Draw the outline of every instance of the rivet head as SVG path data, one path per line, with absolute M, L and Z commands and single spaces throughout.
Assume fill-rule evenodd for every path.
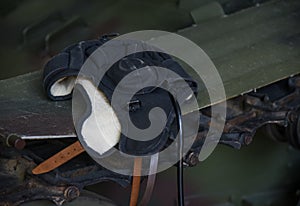
M 78 188 L 74 186 L 70 186 L 66 188 L 64 192 L 64 197 L 68 200 L 72 200 L 76 198 L 80 195 L 80 192 Z

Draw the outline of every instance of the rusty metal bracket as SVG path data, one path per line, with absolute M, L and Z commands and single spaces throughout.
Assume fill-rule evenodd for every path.
M 253 91 L 244 95 L 228 100 L 226 109 L 228 113 L 222 136 L 219 143 L 227 145 L 237 149 L 239 149 L 244 145 L 249 145 L 252 141 L 257 129 L 270 124 L 285 128 L 285 135 L 293 147 L 300 148 L 300 135 L 298 131 L 300 126 L 300 75 L 291 77 L 262 88 Z M 199 132 L 195 142 L 191 149 L 185 158 L 185 164 L 188 166 L 195 166 L 198 162 L 198 156 L 210 125 L 210 108 L 206 108 L 201 111 L 200 126 L 201 130 Z M 212 138 L 208 141 L 217 141 L 217 139 Z M 280 88 L 278 92 L 278 87 Z

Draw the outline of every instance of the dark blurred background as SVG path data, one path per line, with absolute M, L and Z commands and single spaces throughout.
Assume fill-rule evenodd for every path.
M 117 32 L 121 34 L 138 30 L 152 29 L 170 31 L 174 32 L 200 22 L 210 20 L 214 18 L 234 13 L 246 8 L 253 7 L 268 0 L 217 0 L 217 1 L 205 0 L 100 0 L 0 0 L 0 26 L 1 30 L 0 37 L 0 79 L 4 79 L 35 70 L 41 69 L 46 60 L 71 43 L 89 39 L 96 38 L 106 33 Z

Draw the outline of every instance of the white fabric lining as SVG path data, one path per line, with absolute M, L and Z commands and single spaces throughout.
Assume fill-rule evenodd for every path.
M 72 76 L 68 77 L 64 77 L 55 82 L 51 87 L 50 90 L 52 96 L 65 96 L 71 94 L 72 91 L 74 87 L 75 83 L 76 77 Z
M 77 83 L 83 86 L 89 97 L 91 104 L 92 109 L 91 114 L 83 123 L 81 133 L 84 141 L 88 146 L 101 155 L 106 152 L 113 147 L 119 142 L 121 131 L 121 126 L 117 117 L 113 109 L 107 99 L 105 95 L 90 81 L 86 79 L 77 79 Z

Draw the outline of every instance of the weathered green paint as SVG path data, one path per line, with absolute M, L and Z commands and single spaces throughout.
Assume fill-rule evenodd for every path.
M 196 43 L 207 53 L 214 63 L 223 81 L 227 97 L 230 98 L 235 96 L 266 85 L 289 76 L 300 73 L 300 29 L 299 25 L 300 19 L 300 1 L 277 1 L 268 3 L 259 7 L 254 7 L 229 16 L 218 19 L 193 27 L 180 31 L 179 34 L 190 39 Z M 200 108 L 205 107 L 211 104 L 203 86 L 200 89 L 198 100 Z M 199 65 L 199 70 L 204 65 Z
M 35 72 L 9 79 L 0 81 L 0 135 L 9 135 L 14 134 L 22 136 L 25 135 L 65 135 L 74 133 L 73 123 L 71 113 L 71 102 L 69 101 L 55 102 L 51 101 L 47 98 L 42 86 L 42 78 L 41 71 Z

